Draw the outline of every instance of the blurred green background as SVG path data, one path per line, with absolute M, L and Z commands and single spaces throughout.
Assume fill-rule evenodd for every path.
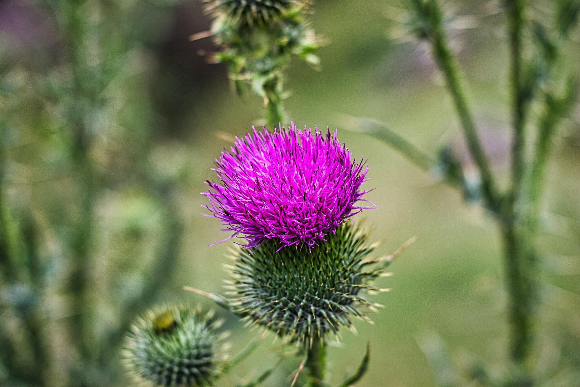
M 369 165 L 368 199 L 379 207 L 356 217 L 372 230 L 371 239 L 383 241 L 376 254 L 388 254 L 414 235 L 418 240 L 391 266 L 394 276 L 379 280 L 393 291 L 374 297 L 386 307 L 371 316 L 375 324 L 357 321 L 357 335 L 344 331 L 341 346 L 329 350 L 329 369 L 336 384 L 357 366 L 369 341 L 372 352 L 370 370 L 359 386 L 435 387 L 435 376 L 421 348 L 441 336 L 459 370 L 474 355 L 492 365 L 492 373 L 501 373 L 507 365 L 507 318 L 500 243 L 495 225 L 479 206 L 465 203 L 460 193 L 432 179 L 393 150 L 373 138 L 345 130 L 351 124 L 350 117 L 366 116 L 380 119 L 431 155 L 449 143 L 470 170 L 453 107 L 426 47 L 400 39 L 396 20 L 403 9 L 398 1 L 316 0 L 311 21 L 316 32 L 330 41 L 320 52 L 322 71 L 315 71 L 297 60 L 290 66 L 285 88 L 291 93 L 285 104 L 289 116 L 298 126 L 338 128 L 339 137 L 357 158 L 364 157 Z M 251 95 L 242 100 L 231 91 L 225 66 L 208 64 L 198 52 L 216 50 L 208 39 L 189 43 L 188 35 L 208 29 L 210 21 L 197 0 L 175 2 L 150 0 L 122 5 L 128 12 L 112 38 L 124 44 L 122 68 L 103 93 L 102 104 L 92 110 L 91 126 L 96 140 L 91 155 L 100 176 L 95 220 L 97 227 L 91 253 L 91 291 L 104 327 L 122 313 L 110 304 L 148 278 L 146 269 L 159 238 L 159 207 L 147 195 L 147 188 L 135 181 L 134 164 L 145 137 L 151 138 L 151 166 L 157 175 L 171 182 L 185 229 L 174 275 L 164 278 L 164 288 L 150 303 L 179 300 L 212 306 L 204 299 L 181 289 L 185 284 L 211 292 L 222 292 L 231 241 L 211 247 L 207 246 L 224 238 L 218 220 L 201 216 L 206 179 L 214 179 L 213 162 L 234 140 L 262 122 L 263 102 Z M 67 318 L 62 292 L 63 270 L 54 256 L 67 255 L 62 243 L 70 229 L 76 194 L 70 159 L 63 152 L 60 84 L 69 71 L 54 18 L 36 2 L 11 0 L 0 3 L 3 129 L 6 146 L 7 196 L 13 209 L 31 208 L 43 231 L 43 254 L 52 286 L 43 299 L 54 321 Z M 580 367 L 580 108 L 576 107 L 573 117 L 564 123 L 549 170 L 541 246 L 543 264 L 539 363 L 549 371 L 554 363 L 559 373 Z M 503 17 L 496 2 L 450 1 L 445 4 L 464 17 L 453 24 L 452 41 L 468 86 L 468 96 L 495 169 L 506 175 L 509 146 L 507 78 L 507 55 Z M 258 352 L 218 385 L 232 385 L 276 362 L 273 337 L 268 335 Z M 246 329 L 233 317 L 224 313 L 236 352 L 260 331 Z M 264 386 L 289 385 L 297 362 L 287 362 Z M 568 49 L 571 71 L 580 72 L 578 35 Z M 533 2 L 533 17 L 545 17 L 543 2 Z M 59 353 L 64 335 L 56 334 L 51 344 Z M 123 273 L 122 280 L 112 280 L 110 273 Z

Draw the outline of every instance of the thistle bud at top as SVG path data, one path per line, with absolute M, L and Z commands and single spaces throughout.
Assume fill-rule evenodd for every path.
M 213 313 L 205 313 L 185 307 L 171 306 L 152 311 L 136 321 L 127 337 L 124 355 L 127 368 L 131 375 L 138 381 L 154 386 L 199 387 L 211 385 L 217 374 L 224 359 L 223 335 L 215 332 L 221 325 L 221 321 L 214 318 Z
M 263 132 L 255 130 L 236 142 L 229 152 L 224 151 L 217 163 L 216 171 L 220 182 L 206 182 L 210 188 L 205 194 L 211 204 L 205 207 L 231 231 L 247 239 L 247 248 L 256 247 L 269 240 L 276 240 L 278 247 L 305 245 L 312 248 L 332 235 L 345 220 L 367 208 L 357 204 L 367 192 L 360 187 L 366 180 L 367 169 L 363 162 L 354 160 L 349 150 L 338 141 L 336 132 L 323 134 L 317 130 L 305 129 L 300 131 L 293 123 L 289 129 L 282 128 L 271 133 L 264 128 Z

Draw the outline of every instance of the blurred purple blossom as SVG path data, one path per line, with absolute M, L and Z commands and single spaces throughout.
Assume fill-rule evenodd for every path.
M 357 201 L 369 202 L 361 197 L 369 191 L 359 189 L 366 180 L 368 169 L 363 161 L 357 162 L 346 147 L 337 140 L 337 132 L 322 134 L 317 128 L 300 130 L 292 123 L 289 129 L 281 128 L 271 133 L 265 128 L 261 131 L 255 130 L 241 139 L 237 138 L 230 152 L 224 151 L 220 159 L 216 160 L 219 183 L 206 181 L 210 188 L 204 194 L 211 203 L 206 207 L 212 214 L 207 216 L 219 218 L 226 227 L 223 231 L 232 231 L 234 236 L 244 237 L 249 242 L 243 247 L 250 248 L 258 246 L 268 239 L 278 239 L 281 246 L 316 246 L 329 233 L 334 233 L 343 221 L 369 207 L 356 205 Z

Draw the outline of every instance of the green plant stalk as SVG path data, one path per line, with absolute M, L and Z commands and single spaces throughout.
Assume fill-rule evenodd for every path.
M 525 173 L 525 145 L 527 102 L 527 98 L 523 90 L 522 73 L 523 68 L 522 51 L 522 36 L 524 24 L 524 14 L 525 0 L 510 0 L 506 2 L 508 23 L 510 54 L 510 79 L 513 135 L 512 146 L 512 185 L 508 205 L 512 207 L 516 207 Z M 510 210 L 515 214 L 516 209 Z
M 93 337 L 90 326 L 91 322 L 91 304 L 88 288 L 90 281 L 89 271 L 91 242 L 93 233 L 96 196 L 96 179 L 90 156 L 90 151 L 92 139 L 87 126 L 87 108 L 84 104 L 94 100 L 93 92 L 87 83 L 93 81 L 88 70 L 85 47 L 87 38 L 86 23 L 83 13 L 84 0 L 75 0 L 70 3 L 66 10 L 65 35 L 69 45 L 69 53 L 73 71 L 72 80 L 72 91 L 73 99 L 69 108 L 72 137 L 71 152 L 78 183 L 79 210 L 78 219 L 71 242 L 71 247 L 73 255 L 73 267 L 70 288 L 74 313 L 72 320 L 72 334 L 75 340 L 81 359 L 88 360 L 92 356 Z
M 504 252 L 508 290 L 510 299 L 509 312 L 509 317 L 511 329 L 510 342 L 510 357 L 517 364 L 524 367 L 529 360 L 533 343 L 534 300 L 535 301 L 531 269 L 528 261 L 534 251 L 530 250 L 532 245 L 529 234 L 523 225 L 516 225 L 509 218 L 502 223 L 501 229 L 504 246 Z
M 326 366 L 326 353 L 327 349 L 326 344 L 323 339 L 317 337 L 312 340 L 311 346 L 307 348 L 307 356 L 305 364 L 308 371 L 308 378 L 307 387 L 322 387 L 326 384 L 324 382 Z
M 501 229 L 503 236 L 508 287 L 510 295 L 511 347 L 511 359 L 522 365 L 529 357 L 533 340 L 534 290 L 532 286 L 530 268 L 526 267 L 533 253 L 531 241 L 526 229 L 519 222 L 519 218 L 516 212 L 516 198 L 520 198 L 521 188 L 525 172 L 524 167 L 526 96 L 523 91 L 521 78 L 522 66 L 521 52 L 524 5 L 522 0 L 514 0 L 509 3 L 508 8 L 510 29 L 511 65 L 511 78 L 513 105 L 514 142 L 512 152 L 512 187 L 505 205 L 496 191 L 492 173 L 480 141 L 462 89 L 456 65 L 446 37 L 442 21 L 442 14 L 436 0 L 432 0 L 430 14 L 432 26 L 432 45 L 435 58 L 446 80 L 447 85 L 452 95 L 467 141 L 470 152 L 480 171 L 482 182 L 482 190 L 488 207 L 497 214 L 501 214 Z
M 282 85 L 281 75 L 275 75 L 273 78 L 264 83 L 263 88 L 265 96 L 266 112 L 266 123 L 269 128 L 278 128 L 280 125 L 285 126 L 285 116 L 283 108 Z
M 433 54 L 440 70 L 443 74 L 447 87 L 450 92 L 464 132 L 469 150 L 478 168 L 481 177 L 482 191 L 487 207 L 495 213 L 499 213 L 500 200 L 489 165 L 488 159 L 484 151 L 464 93 L 456 63 L 451 49 L 449 46 L 443 24 L 443 19 L 442 12 L 436 0 L 431 0 L 430 4 L 429 15 L 431 25 L 430 34 L 430 38 Z
M 511 334 L 510 355 L 512 360 L 524 369 L 529 368 L 534 344 L 534 336 L 536 293 L 533 280 L 536 270 L 536 253 L 533 247 L 533 236 L 527 224 L 531 216 L 529 196 L 523 186 L 527 172 L 526 167 L 525 143 L 526 137 L 526 122 L 529 99 L 523 85 L 523 60 L 522 56 L 523 44 L 523 31 L 525 20 L 525 0 L 511 0 L 506 3 L 506 10 L 510 51 L 510 80 L 513 135 L 512 146 L 511 186 L 502 210 L 502 228 L 505 252 L 507 279 L 510 296 L 510 309 Z

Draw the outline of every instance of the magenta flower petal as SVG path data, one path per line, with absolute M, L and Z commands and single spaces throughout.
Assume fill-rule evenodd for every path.
M 347 148 L 338 141 L 336 132 L 323 135 L 317 128 L 300 130 L 293 124 L 289 129 L 282 128 L 271 133 L 265 129 L 248 134 L 242 139 L 236 138 L 236 142 L 229 152 L 224 151 L 216 164 L 219 183 L 206 181 L 210 188 L 203 193 L 209 200 L 209 205 L 205 206 L 213 216 L 221 220 L 228 230 L 248 240 L 247 248 L 256 247 L 267 239 L 278 239 L 282 246 L 313 246 L 324 240 L 327 233 L 334 233 L 344 220 L 367 208 L 356 204 L 367 191 L 360 190 L 361 185 L 365 182 L 368 169 L 363 161 L 356 162 Z

